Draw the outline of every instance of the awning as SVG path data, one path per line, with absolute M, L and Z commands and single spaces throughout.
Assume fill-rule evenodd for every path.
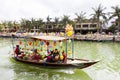
M 65 40 L 67 38 L 63 37 L 53 36 L 31 36 L 31 38 L 33 38 L 43 40 L 49 40 L 54 41 Z

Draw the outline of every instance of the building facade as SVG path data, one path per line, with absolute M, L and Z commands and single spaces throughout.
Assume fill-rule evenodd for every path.
M 85 33 L 89 32 L 93 32 L 93 33 L 97 31 L 98 24 L 96 23 L 92 23 L 94 22 L 90 23 L 92 22 L 87 22 L 83 23 L 76 23 L 75 27 L 74 30 L 75 28 L 75 33 L 87 34 Z

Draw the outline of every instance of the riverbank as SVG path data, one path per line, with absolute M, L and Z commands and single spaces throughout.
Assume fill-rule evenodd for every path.
M 119 42 L 120 40 L 120 35 L 106 35 L 98 34 L 96 35 L 75 35 L 74 39 L 80 41 L 108 41 Z
M 119 42 L 120 40 L 120 35 L 115 35 L 101 34 L 85 34 L 87 35 L 78 34 L 80 35 L 76 34 L 74 36 L 74 40 L 81 41 L 99 41 L 97 42 L 102 41 L 108 41 Z M 23 33 L 18 33 L 14 32 L 16 33 L 2 33 L 1 32 L 0 37 L 5 38 L 11 38 L 11 37 L 13 34 L 15 38 L 23 38 L 27 36 L 47 36 L 45 35 L 49 36 L 47 35 L 54 36 L 60 36 L 64 37 L 65 35 L 66 34 L 62 32 L 58 33 L 57 32 L 55 33 L 56 32 L 46 33 L 41 33 L 43 32 L 37 33 L 39 32 L 33 33 L 29 32 Z

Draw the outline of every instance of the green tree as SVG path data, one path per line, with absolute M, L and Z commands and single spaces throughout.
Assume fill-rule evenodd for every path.
M 0 24 L 0 31 L 2 31 L 3 26 L 4 25 Z
M 30 21 L 31 23 L 30 29 L 31 28 L 37 27 L 36 24 L 36 20 L 33 18 L 32 17 Z
M 52 23 L 51 25 L 51 19 L 53 18 L 50 18 L 49 14 L 46 19 L 47 20 L 46 24 L 45 28 L 46 26 L 47 32 L 48 34 L 48 31 L 49 27 L 53 25 Z
M 12 21 L 7 21 L 7 26 L 9 27 L 13 27 L 13 25 Z
M 50 23 L 52 18 L 50 18 L 49 14 L 46 19 L 48 24 Z
M 7 27 L 7 21 L 3 21 L 2 24 L 4 27 Z
M 55 27 L 58 28 L 59 24 L 59 18 L 55 17 L 54 19 Z
M 21 29 L 20 23 L 16 22 L 18 21 L 13 21 L 13 27 L 17 29 Z
M 12 26 L 12 22 L 10 21 L 3 21 L 2 24 L 4 29 L 8 29 L 7 28 Z
M 26 19 L 21 19 L 21 25 L 23 28 L 23 30 L 30 31 L 28 30 L 32 29 L 31 21 Z
M 111 25 L 108 29 L 108 31 L 112 31 L 110 32 L 114 33 L 116 29 L 116 25 Z
M 68 18 L 71 16 L 64 15 L 60 22 L 64 27 L 68 24 L 73 24 L 73 21 Z
M 22 18 L 20 22 L 21 28 L 25 29 L 26 27 L 26 19 L 24 19 Z
M 37 27 L 41 30 L 43 30 L 43 28 L 44 24 L 43 19 L 39 18 L 36 22 Z
M 90 15 L 92 15 L 94 20 L 97 21 L 98 26 L 97 31 L 98 32 L 102 32 L 102 28 L 101 19 L 105 20 L 106 23 L 107 21 L 106 13 L 103 12 L 106 8 L 102 6 L 101 7 L 101 3 L 97 8 L 92 8 L 94 11 L 94 13 Z
M 111 19 L 115 17 L 116 17 L 116 22 L 118 27 L 120 27 L 120 10 L 119 6 L 113 6 L 111 7 L 113 10 L 114 11 L 109 13 L 111 14 L 109 18 L 110 19 Z
M 86 18 L 85 16 L 86 12 L 81 11 L 80 14 L 76 13 L 75 14 L 77 18 L 75 18 L 76 22 L 79 23 L 84 22 Z

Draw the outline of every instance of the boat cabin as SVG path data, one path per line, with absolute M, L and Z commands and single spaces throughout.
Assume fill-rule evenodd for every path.
M 25 37 L 22 41 L 21 39 L 17 41 L 19 42 L 16 43 L 16 45 L 19 45 L 20 49 L 20 53 L 19 57 L 25 60 L 35 60 L 40 61 L 45 60 L 49 62 L 66 62 L 67 60 L 66 58 L 69 56 L 70 57 L 72 53 L 72 49 L 71 40 L 64 37 L 52 36 L 31 36 L 26 38 Z

